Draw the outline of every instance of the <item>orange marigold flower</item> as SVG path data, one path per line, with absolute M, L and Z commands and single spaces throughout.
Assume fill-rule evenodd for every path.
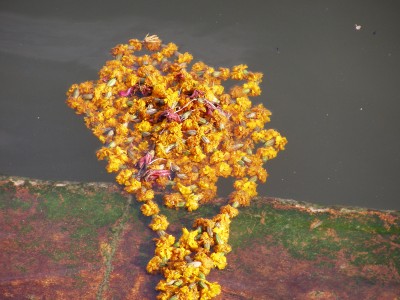
M 160 269 L 160 264 L 162 263 L 162 259 L 158 256 L 155 256 L 149 261 L 146 268 L 147 272 L 152 273 L 157 273 Z
M 169 223 L 167 220 L 166 216 L 162 215 L 154 215 L 152 221 L 149 226 L 151 229 L 155 231 L 166 230 L 169 224 Z
M 142 42 L 137 39 L 130 39 L 129 42 L 130 46 L 132 46 L 135 51 L 140 51 L 142 47 Z
M 230 76 L 232 79 L 239 80 L 245 79 L 248 72 L 247 70 L 248 66 L 243 64 L 235 66 L 232 69 Z
M 198 248 L 198 244 L 195 238 L 198 234 L 198 231 L 194 230 L 193 231 L 189 231 L 187 228 L 183 228 L 182 231 L 182 236 L 180 239 L 180 243 L 185 246 L 186 246 L 191 249 L 196 249 Z
M 219 269 L 224 269 L 226 267 L 227 263 L 226 257 L 225 257 L 224 253 L 220 252 L 216 253 L 212 253 L 210 257 L 214 261 L 214 265 Z
M 193 57 L 190 53 L 186 52 L 182 54 L 179 54 L 178 59 L 178 63 L 190 63 L 192 61 Z
M 147 35 L 146 36 L 144 39 L 144 45 L 148 50 L 152 51 L 156 51 L 160 49 L 162 42 L 160 38 L 156 35 L 150 35 L 152 36 Z
M 173 43 L 168 43 L 166 46 L 161 49 L 161 53 L 166 57 L 171 57 L 178 49 L 177 45 Z
M 268 176 L 263 164 L 285 148 L 287 140 L 273 129 L 264 129 L 265 122 L 269 122 L 271 113 L 262 105 L 253 106 L 248 97 L 261 94 L 259 85 L 263 74 L 250 72 L 244 64 L 228 68 L 214 68 L 202 62 L 194 62 L 191 69 L 187 69 L 193 57 L 189 52 L 179 53 L 177 45 L 170 43 L 164 46 L 157 35 L 148 35 L 142 40 L 132 39 L 128 43 L 115 46 L 111 51 L 114 58 L 101 67 L 98 80 L 72 85 L 67 94 L 67 104 L 79 114 L 84 114 L 85 124 L 105 146 L 96 152 L 98 159 L 107 159 L 107 171 L 117 173 L 116 179 L 119 184 L 124 185 L 127 192 L 135 194 L 137 200 L 144 202 L 140 208 L 144 215 L 153 217 L 149 227 L 157 233 L 155 254 L 146 267 L 149 273 L 161 272 L 163 278 L 156 287 L 161 291 L 157 299 L 211 299 L 221 292 L 220 286 L 205 279 L 212 268 L 224 269 L 226 265 L 226 254 L 232 250 L 228 243 L 231 219 L 238 215 L 237 207 L 249 205 L 252 198 L 257 195 L 257 181 L 264 182 Z M 169 225 L 166 216 L 160 214 L 160 210 L 154 199 L 156 191 L 164 191 L 164 204 L 171 208 L 185 207 L 189 212 L 216 198 L 218 178 L 230 176 L 235 178 L 234 191 L 230 196 L 230 205 L 221 206 L 220 213 L 210 219 L 198 218 L 194 223 L 194 231 L 183 228 L 181 238 L 177 241 L 165 231 Z M 247 80 L 242 84 L 234 87 L 226 94 L 224 80 Z M 143 48 L 152 52 L 137 54 Z
M 230 218 L 232 218 L 236 217 L 239 213 L 238 209 L 231 206 L 231 205 L 228 205 L 221 207 L 221 213 L 226 213 L 228 214 Z
M 171 208 L 175 208 L 179 206 L 180 204 L 184 202 L 184 200 L 181 193 L 171 193 L 169 194 L 164 195 L 164 203 L 167 207 Z
M 141 209 L 142 213 L 146 216 L 151 216 L 159 213 L 160 210 L 158 206 L 155 202 L 151 201 L 149 201 L 147 202 L 141 206 Z

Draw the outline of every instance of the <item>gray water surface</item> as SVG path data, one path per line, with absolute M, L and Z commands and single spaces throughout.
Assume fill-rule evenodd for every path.
M 98 70 L 110 58 L 109 51 L 114 45 L 125 42 L 131 38 L 143 38 L 147 33 L 158 34 L 163 40 L 176 42 L 183 51 L 190 51 L 195 58 L 214 66 L 230 66 L 246 62 L 251 70 L 264 72 L 263 94 L 254 101 L 263 102 L 273 113 L 270 126 L 277 129 L 289 139 L 287 149 L 268 165 L 270 176 L 266 184 L 260 187 L 260 194 L 326 204 L 342 204 L 384 209 L 400 209 L 399 193 L 400 153 L 399 125 L 400 103 L 400 26 L 398 1 L 118 1 L 53 1 L 0 1 L 0 173 L 5 174 L 56 180 L 113 181 L 114 176 L 105 172 L 104 163 L 96 160 L 95 151 L 101 145 L 84 126 L 82 118 L 65 105 L 65 92 L 73 83 L 96 79 Z M 229 187 L 224 186 L 221 194 L 228 194 Z M 357 31 L 356 24 L 362 27 Z

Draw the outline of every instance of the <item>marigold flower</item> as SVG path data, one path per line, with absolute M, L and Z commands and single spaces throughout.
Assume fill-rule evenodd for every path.
M 198 244 L 195 238 L 198 234 L 198 232 L 196 231 L 190 231 L 185 228 L 182 228 L 182 236 L 180 239 L 180 243 L 185 246 L 186 244 L 189 249 L 196 249 L 198 248 Z
M 197 195 L 191 194 L 187 197 L 186 202 L 186 206 L 188 211 L 192 211 L 198 209 L 199 205 L 199 196 Z
M 142 213 L 146 216 L 151 216 L 159 213 L 160 211 L 159 207 L 158 206 L 155 202 L 151 201 L 148 201 L 148 202 L 142 205 L 141 208 Z
M 178 49 L 178 47 L 173 43 L 168 43 L 166 46 L 161 49 L 161 53 L 166 57 L 171 57 Z
M 172 194 L 168 194 L 164 195 L 164 203 L 167 207 L 171 208 L 175 208 L 179 206 L 180 203 L 183 203 L 184 200 L 181 193 L 170 193 Z
M 244 79 L 247 73 L 247 70 L 245 70 L 249 67 L 246 65 L 242 64 L 233 67 L 231 72 L 230 75 L 231 78 L 236 80 L 240 80 Z
M 265 124 L 269 122 L 271 113 L 261 104 L 254 106 L 248 97 L 261 94 L 259 85 L 263 74 L 250 72 L 244 64 L 226 68 L 214 68 L 202 62 L 194 62 L 189 71 L 188 65 L 194 57 L 189 53 L 178 53 L 178 47 L 173 43 L 163 45 L 157 35 L 147 35 L 143 40 L 131 39 L 128 43 L 115 46 L 111 51 L 114 57 L 101 68 L 98 80 L 72 85 L 67 94 L 67 104 L 79 114 L 84 114 L 85 124 L 104 145 L 96 154 L 99 160 L 107 160 L 107 171 L 117 173 L 116 180 L 127 192 L 135 194 L 137 200 L 143 202 L 141 210 L 144 215 L 153 217 L 149 227 L 158 233 L 154 255 L 147 265 L 147 272 L 152 273 L 160 272 L 164 279 L 156 286 L 160 293 L 157 299 L 211 299 L 222 291 L 218 284 L 207 281 L 205 277 L 214 268 L 224 269 L 226 265 L 225 254 L 231 251 L 229 240 L 231 218 L 238 215 L 237 207 L 249 205 L 252 198 L 257 195 L 257 181 L 264 182 L 268 175 L 262 164 L 273 158 L 286 146 L 287 140 L 273 129 L 264 129 Z M 216 197 L 218 178 L 230 176 L 234 178 L 234 191 L 230 196 L 230 205 L 221 206 L 220 212 L 211 219 L 198 218 L 194 221 L 194 230 L 182 229 L 182 236 L 175 243 L 175 238 L 165 232 L 169 224 L 165 216 L 160 214 L 160 209 L 154 200 L 155 190 L 164 192 L 164 205 L 170 208 L 186 207 L 191 212 Z M 246 80 L 225 93 L 224 81 L 229 79 Z M 151 53 L 139 54 L 143 47 Z
M 145 202 L 153 199 L 155 195 L 153 190 L 149 189 L 146 190 L 143 188 L 137 192 L 136 197 L 138 201 L 140 201 Z M 151 208 L 154 209 L 155 209 L 155 207 Z M 147 209 L 146 211 L 148 211 Z
M 121 171 L 120 171 L 116 178 L 116 181 L 120 184 L 125 184 L 125 182 L 129 181 L 129 180 L 132 176 L 133 175 L 133 171 L 129 169 L 125 169 Z
M 130 38 L 129 43 L 133 48 L 136 51 L 140 51 L 142 47 L 142 42 L 137 39 L 131 39 Z
M 214 266 L 214 262 L 209 256 L 209 255 L 204 252 L 199 252 L 195 255 L 194 259 L 201 262 L 201 265 L 199 269 L 204 275 L 208 275 L 210 271 L 213 267 Z
M 193 57 L 190 53 L 186 52 L 182 54 L 179 54 L 177 62 L 180 63 L 190 63 L 192 61 Z
M 153 51 L 158 51 L 161 46 L 162 41 L 161 41 L 157 35 L 150 35 L 152 36 L 147 35 L 146 36 L 144 39 L 144 45 L 148 50 Z
M 238 209 L 235 208 L 230 205 L 226 205 L 226 206 L 221 207 L 221 213 L 226 213 L 228 214 L 230 218 L 232 218 L 236 217 L 239 213 Z
M 252 96 L 259 96 L 261 94 L 261 90 L 258 84 L 259 83 L 257 83 L 253 81 L 246 82 L 243 86 L 245 90 L 249 90 L 249 95 Z
M 251 199 L 249 195 L 249 194 L 244 191 L 238 190 L 240 191 L 235 191 L 230 194 L 229 198 L 231 199 L 231 203 L 237 202 L 242 206 L 249 206 L 250 204 Z
M 227 260 L 224 254 L 225 253 L 219 252 L 217 253 L 212 253 L 210 257 L 214 262 L 214 265 L 219 269 L 223 269 L 225 268 L 227 264 Z
M 167 243 L 158 243 L 158 244 L 155 250 L 155 255 L 159 257 L 163 260 L 168 260 L 170 259 L 172 255 L 173 247 Z
M 151 229 L 155 231 L 166 230 L 169 224 L 169 223 L 167 220 L 166 216 L 162 215 L 154 215 L 152 221 L 149 226 Z
M 287 139 L 282 137 L 279 135 L 275 137 L 275 142 L 274 147 L 279 150 L 284 150 L 284 148 L 287 142 Z
M 144 120 L 144 121 L 141 122 L 136 125 L 136 129 L 141 132 L 150 132 L 152 127 L 152 124 L 151 126 L 150 122 Z
M 228 163 L 224 162 L 221 162 L 217 164 L 216 169 L 217 176 L 227 177 L 231 175 L 232 171 L 232 170 L 231 166 Z
M 160 264 L 162 263 L 162 259 L 158 256 L 154 256 L 148 263 L 146 269 L 149 273 L 157 273 L 160 269 Z
M 221 252 L 225 254 L 226 254 L 232 251 L 232 247 L 228 244 L 219 244 L 214 246 L 214 250 L 216 253 Z

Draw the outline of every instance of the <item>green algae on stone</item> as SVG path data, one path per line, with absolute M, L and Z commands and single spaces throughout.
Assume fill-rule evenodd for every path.
M 0 237 L 2 252 L 0 259 L 5 268 L 0 274 L 0 297 L 13 292 L 25 296 L 29 294 L 51 299 L 56 297 L 54 293 L 62 293 L 70 298 L 92 299 L 99 295 L 99 299 L 111 298 L 132 299 L 147 297 L 153 290 L 155 282 L 142 270 L 154 251 L 151 240 L 158 236 L 148 228 L 148 220 L 140 215 L 140 205 L 134 201 L 128 205 L 126 195 L 119 193 L 115 185 L 65 183 L 19 180 L 17 185 L 8 179 L 0 178 L 0 220 L 4 235 Z M 369 293 L 381 293 L 387 295 L 400 294 L 400 216 L 398 212 L 384 212 L 362 209 L 324 208 L 269 198 L 257 198 L 251 207 L 243 208 L 238 216 L 232 221 L 230 240 L 234 250 L 226 256 L 230 266 L 224 271 L 211 273 L 211 280 L 217 280 L 225 286 L 222 299 L 252 298 L 259 299 L 264 295 L 278 295 L 282 298 L 307 298 L 317 294 L 348 298 L 357 295 L 368 298 Z M 189 228 L 197 217 L 213 215 L 224 202 L 222 198 L 215 203 L 202 207 L 192 213 L 163 209 L 171 223 L 171 230 L 180 233 L 182 223 Z M 29 209 L 16 205 L 9 205 L 13 198 L 31 205 Z M 100 246 L 103 242 L 111 245 L 114 252 L 102 253 Z M 303 289 L 295 290 L 298 278 L 302 278 Z M 301 275 L 306 265 L 311 278 Z M 286 261 L 298 266 L 299 272 L 295 267 L 287 269 Z M 49 280 L 59 280 L 60 285 L 49 285 Z M 14 278 L 26 278 L 22 282 Z M 303 296 L 302 290 L 308 291 Z M 290 273 L 284 275 L 284 270 Z

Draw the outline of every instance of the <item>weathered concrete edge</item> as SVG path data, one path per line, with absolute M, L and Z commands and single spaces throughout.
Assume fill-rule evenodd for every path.
M 341 214 L 351 214 L 365 212 L 374 213 L 372 212 L 392 214 L 400 216 L 400 210 L 383 210 L 364 207 L 341 205 L 330 205 L 330 206 L 303 201 L 267 196 L 260 196 L 256 199 L 264 201 L 273 201 L 277 203 L 281 203 L 282 205 L 289 206 L 295 209 L 305 210 L 310 213 L 328 213 L 334 211 Z M 117 184 L 109 182 L 91 182 L 69 181 L 45 180 L 26 177 L 14 176 L 0 175 L 0 181 L 8 181 L 13 182 L 16 187 L 28 183 L 32 185 L 52 185 L 56 187 L 59 187 L 71 185 L 82 185 L 92 187 L 108 188 L 113 187 L 118 188 Z

